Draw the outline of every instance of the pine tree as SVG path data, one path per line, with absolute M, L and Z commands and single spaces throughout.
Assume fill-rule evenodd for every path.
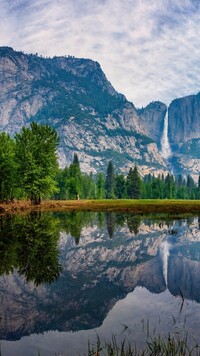
M 99 173 L 98 175 L 97 184 L 97 199 L 103 199 L 105 196 L 105 188 L 104 190 L 105 183 L 103 173 Z
M 112 161 L 109 161 L 107 169 L 105 184 L 106 199 L 112 199 L 116 196 L 114 194 L 115 186 L 115 178 L 114 167 Z
M 115 176 L 115 194 L 116 198 L 121 199 L 125 197 L 125 193 L 126 183 L 125 178 L 123 174 L 122 174 Z
M 140 176 L 138 172 L 138 171 L 136 164 L 133 170 L 131 167 L 127 176 L 127 194 L 128 198 L 135 199 L 139 199 L 141 196 L 141 180 Z
M 70 166 L 69 169 L 69 176 L 67 184 L 69 194 L 69 198 L 72 199 L 79 199 L 81 194 L 81 189 L 82 185 L 81 178 L 81 173 L 79 161 L 78 156 L 75 152 L 73 162 Z

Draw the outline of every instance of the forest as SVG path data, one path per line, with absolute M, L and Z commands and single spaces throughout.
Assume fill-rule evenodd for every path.
M 130 168 L 128 172 L 123 174 L 115 168 L 112 161 L 109 161 L 106 172 L 101 172 L 97 174 L 87 174 L 81 171 L 78 155 L 74 154 L 73 162 L 69 166 L 63 169 L 59 168 L 56 152 L 60 141 L 57 133 L 55 129 L 47 125 L 42 125 L 32 122 L 29 128 L 23 127 L 21 132 L 15 134 L 13 138 L 8 134 L 4 132 L 0 133 L 0 201 L 5 202 L 13 201 L 15 199 L 30 199 L 32 204 L 40 204 L 41 199 L 55 199 L 59 200 L 76 199 L 200 199 L 200 176 L 196 185 L 191 175 L 184 176 L 179 175 L 175 176 L 171 174 L 155 176 L 149 174 L 141 178 L 137 165 Z

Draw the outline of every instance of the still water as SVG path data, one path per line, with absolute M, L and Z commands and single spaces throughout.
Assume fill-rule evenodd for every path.
M 143 346 L 145 340 L 158 334 L 165 336 L 169 333 L 181 335 L 187 332 L 200 343 L 199 331 L 200 320 L 200 220 L 197 216 L 186 218 L 158 216 L 141 217 L 130 214 L 98 213 L 33 213 L 23 216 L 12 216 L 0 217 L 0 335 L 2 356 L 15 356 L 38 355 L 38 349 L 41 356 L 54 355 L 70 355 L 87 354 L 88 339 L 92 344 L 98 335 L 103 339 L 108 339 L 115 335 L 118 342 L 125 337 L 131 342 L 135 341 L 138 345 Z

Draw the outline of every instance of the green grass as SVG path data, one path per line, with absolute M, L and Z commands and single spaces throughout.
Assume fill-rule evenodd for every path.
M 159 213 L 171 213 L 175 214 L 194 213 L 200 213 L 200 200 L 135 200 L 127 199 L 123 200 L 117 199 L 112 200 L 90 200 L 68 201 L 60 201 L 55 202 L 55 208 L 59 206 L 64 209 L 86 211 L 99 211 L 128 212 L 140 214 Z
M 1 212 L 2 213 L 36 210 L 47 211 L 101 211 L 129 213 L 140 214 L 142 215 L 147 214 L 153 214 L 157 213 L 162 214 L 172 214 L 177 215 L 200 213 L 200 200 L 149 200 L 116 199 L 110 200 L 44 200 L 40 206 L 31 206 L 29 202 L 25 201 L 21 201 L 7 204 L 0 204 Z
M 178 335 L 170 335 L 166 338 L 159 336 L 146 340 L 146 347 L 142 348 L 138 348 L 135 343 L 133 347 L 124 337 L 124 340 L 118 343 L 115 336 L 113 335 L 112 339 L 107 341 L 101 341 L 97 334 L 97 341 L 92 344 L 88 343 L 88 351 L 87 356 L 185 356 L 200 355 L 200 346 L 193 339 L 193 345 L 189 347 L 188 336 L 186 333 L 185 335 L 181 337 Z

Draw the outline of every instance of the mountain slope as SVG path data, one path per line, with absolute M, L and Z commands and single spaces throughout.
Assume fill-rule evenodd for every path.
M 20 130 L 23 125 L 28 126 L 32 120 L 42 124 L 47 123 L 56 128 L 61 138 L 61 144 L 59 148 L 59 155 L 61 166 L 69 164 L 72 160 L 75 151 L 78 155 L 83 170 L 96 172 L 105 169 L 109 160 L 112 159 L 115 165 L 122 170 L 126 170 L 135 163 L 139 165 L 142 174 L 167 171 L 166 163 L 161 157 L 156 143 L 158 136 L 147 137 L 149 133 L 144 124 L 146 117 L 151 117 L 152 107 L 146 108 L 142 114 L 121 94 L 117 93 L 107 79 L 98 63 L 88 59 L 79 59 L 72 57 L 65 57 L 43 58 L 36 55 L 26 55 L 21 52 L 17 52 L 8 47 L 0 47 L 0 82 L 1 86 L 0 99 L 0 131 L 5 130 L 12 134 Z M 158 116 L 162 127 L 163 112 L 167 110 L 163 107 Z

